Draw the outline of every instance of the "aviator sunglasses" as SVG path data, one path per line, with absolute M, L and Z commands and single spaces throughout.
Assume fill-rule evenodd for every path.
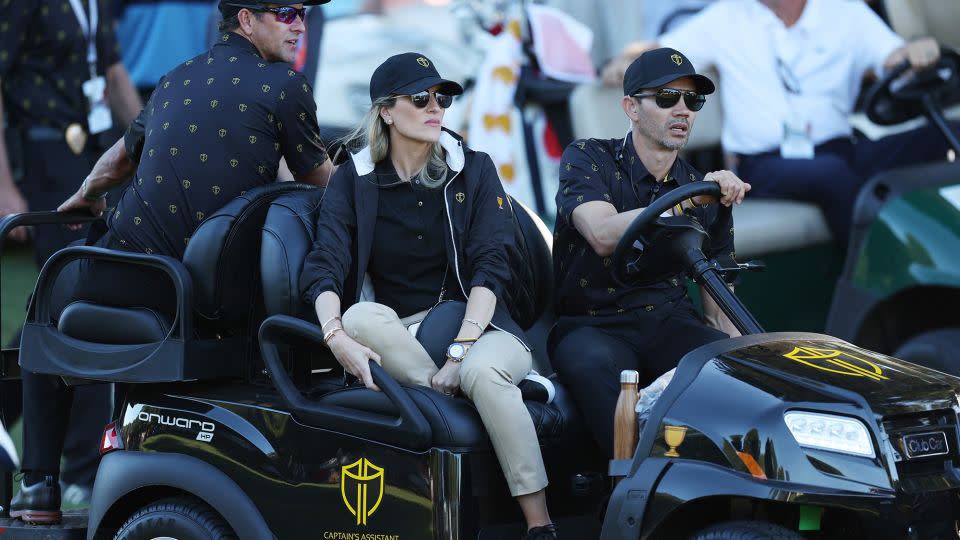
M 686 106 L 692 111 L 699 111 L 704 106 L 706 99 L 705 95 L 692 91 L 686 91 L 669 88 L 663 88 L 653 93 L 647 93 L 635 94 L 632 96 L 638 98 L 651 97 L 655 97 L 655 101 L 658 107 L 668 109 L 677 104 L 682 96 Z
M 245 8 L 253 11 L 274 13 L 276 21 L 285 24 L 292 24 L 296 19 L 299 16 L 302 21 L 305 21 L 306 7 L 297 8 L 289 6 L 272 7 L 264 6 L 250 6 L 242 4 L 226 4 L 232 6 Z
M 408 95 L 412 103 L 416 108 L 421 109 L 425 108 L 429 103 L 430 95 L 434 96 L 439 106 L 444 109 L 450 108 L 454 96 L 433 91 L 423 91 L 417 93 Z

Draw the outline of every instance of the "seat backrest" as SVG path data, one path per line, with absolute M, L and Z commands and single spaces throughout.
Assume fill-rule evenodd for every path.
M 960 3 L 955 0 L 884 0 L 884 6 L 888 19 L 893 29 L 900 35 L 908 40 L 928 36 L 935 38 L 940 44 L 956 49 L 960 49 L 960 33 L 956 32 L 960 24 Z
M 303 263 L 311 248 L 314 239 L 316 219 L 324 189 L 315 188 L 287 194 L 276 199 L 267 213 L 262 230 L 260 268 L 266 315 L 284 314 L 316 322 L 315 312 L 301 299 L 299 280 Z
M 511 200 L 517 225 L 518 241 L 522 241 L 525 245 L 531 271 L 528 276 L 530 292 L 533 296 L 533 313 L 530 321 L 518 321 L 525 329 L 531 327 L 546 314 L 551 311 L 553 299 L 552 242 L 552 235 L 544 223 L 534 211 L 516 200 Z
M 261 231 L 270 205 L 275 199 L 285 194 L 313 189 L 302 184 L 284 182 L 271 184 L 247 191 L 204 220 L 189 241 L 183 260 L 184 265 L 192 276 L 195 310 L 202 318 L 224 327 L 244 322 L 251 312 L 251 306 L 259 303 L 257 297 L 260 291 L 259 281 Z

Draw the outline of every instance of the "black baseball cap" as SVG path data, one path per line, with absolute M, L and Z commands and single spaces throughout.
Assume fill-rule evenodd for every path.
M 625 72 L 623 85 L 624 95 L 633 95 L 638 93 L 641 89 L 658 87 L 684 77 L 691 77 L 694 81 L 698 93 L 705 95 L 712 94 L 715 90 L 715 85 L 710 79 L 702 75 L 697 74 L 691 62 L 680 52 L 671 48 L 659 48 L 645 52 L 632 62 Z
M 375 102 L 378 98 L 399 95 L 410 95 L 426 90 L 439 84 L 442 92 L 451 95 L 458 95 L 464 92 L 462 86 L 456 82 L 441 78 L 433 63 L 424 55 L 414 52 L 409 52 L 392 56 L 378 66 L 371 77 L 369 89 L 371 100 Z
M 268 4 L 285 5 L 299 4 L 308 5 L 316 5 L 325 4 L 331 0 L 292 0 L 288 1 L 282 0 L 220 0 L 218 7 L 219 11 L 223 13 L 228 9 L 233 8 L 238 11 L 246 7 L 255 8 L 265 6 Z

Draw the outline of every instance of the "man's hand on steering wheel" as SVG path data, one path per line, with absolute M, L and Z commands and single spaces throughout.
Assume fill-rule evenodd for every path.
M 934 38 L 926 37 L 908 42 L 892 54 L 885 63 L 885 67 L 888 69 L 904 61 L 908 61 L 911 67 L 915 70 L 922 70 L 930 67 L 936 64 L 940 60 L 941 50 L 939 45 Z
M 704 181 L 712 181 L 718 183 L 720 187 L 722 195 L 720 203 L 728 207 L 734 204 L 741 204 L 746 194 L 751 188 L 750 184 L 744 182 L 732 172 L 727 170 L 722 170 L 708 173 L 704 177 Z M 699 205 L 703 205 L 715 202 L 716 198 L 708 195 L 699 195 L 692 199 L 693 203 Z

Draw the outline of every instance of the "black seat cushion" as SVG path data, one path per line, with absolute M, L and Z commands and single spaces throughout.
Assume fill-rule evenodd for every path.
M 76 301 L 69 304 L 60 315 L 57 329 L 62 333 L 73 338 L 89 342 L 117 345 L 140 344 L 160 342 L 165 339 L 170 329 L 170 322 L 153 310 L 145 308 L 125 308 L 106 306 L 84 301 Z
M 267 213 L 262 232 L 260 265 L 266 314 L 286 314 L 315 322 L 316 316 L 312 308 L 301 300 L 299 281 L 303 263 L 313 244 L 316 216 L 324 191 L 319 188 L 288 194 L 276 199 Z
M 260 244 L 262 227 L 271 204 L 275 199 L 289 193 L 313 190 L 312 186 L 290 182 L 281 182 L 266 185 L 246 192 L 233 200 L 203 221 L 192 236 L 184 254 L 183 262 L 192 277 L 194 292 L 194 303 L 197 313 L 208 320 L 217 322 L 224 327 L 243 323 L 249 315 L 252 304 L 259 294 Z
M 489 447 L 489 438 L 474 405 L 468 399 L 448 397 L 429 388 L 418 386 L 406 386 L 405 388 L 430 425 L 433 433 L 433 446 L 459 451 L 467 451 Z M 569 394 L 555 379 L 556 397 L 551 404 L 529 401 L 525 403 L 542 446 L 560 446 L 574 443 L 583 436 L 582 424 Z M 318 403 L 390 416 L 398 416 L 395 407 L 383 393 L 369 390 L 363 387 L 354 386 L 331 392 L 319 398 Z M 375 440 L 382 438 L 382 426 L 366 434 L 360 425 L 355 435 Z

